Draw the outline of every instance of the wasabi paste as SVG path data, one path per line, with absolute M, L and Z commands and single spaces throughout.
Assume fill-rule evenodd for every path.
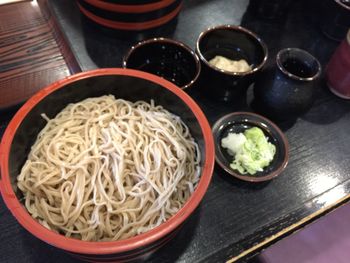
M 244 131 L 244 133 L 229 133 L 226 137 L 221 140 L 222 147 L 226 148 L 230 155 L 234 156 L 234 160 L 230 165 L 231 168 L 237 170 L 242 174 L 248 174 L 253 175 L 259 171 L 263 171 L 264 167 L 268 166 L 273 159 L 276 152 L 276 146 L 269 142 L 261 129 L 257 127 L 253 127 Z

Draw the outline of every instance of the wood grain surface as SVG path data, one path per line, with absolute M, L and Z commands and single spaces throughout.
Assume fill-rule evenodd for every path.
M 41 9 L 46 7 L 45 1 L 31 1 L 1 6 L 0 11 L 0 109 L 2 109 L 18 104 L 24 101 L 40 89 L 53 82 L 70 75 L 79 69 L 70 66 L 71 58 L 70 52 L 55 24 L 48 11 Z

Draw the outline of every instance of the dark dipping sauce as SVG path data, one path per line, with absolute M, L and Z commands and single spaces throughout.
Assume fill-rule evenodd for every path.
M 182 66 L 178 66 L 180 65 L 171 61 L 162 60 L 160 61 L 155 60 L 153 61 L 148 61 L 144 64 L 139 67 L 139 71 L 140 70 L 157 75 L 171 82 L 180 87 L 184 86 L 190 82 L 191 80 L 191 72 Z
M 197 78 L 200 70 L 200 63 L 198 58 L 193 51 L 182 43 L 167 39 L 152 39 L 152 40 L 141 42 L 130 50 L 128 54 L 124 59 L 124 65 L 125 67 L 139 70 L 159 76 L 173 83 L 181 88 L 189 88 Z
M 303 78 L 308 78 L 313 76 L 313 71 L 311 67 L 307 63 L 300 60 L 299 59 L 289 58 L 282 64 L 283 68 L 288 72 L 298 77 Z

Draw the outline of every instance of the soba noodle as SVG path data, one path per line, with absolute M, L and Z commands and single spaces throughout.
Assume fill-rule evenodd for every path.
M 180 209 L 193 192 L 199 180 L 199 167 L 200 157 L 198 147 L 191 135 L 188 128 L 179 117 L 156 105 L 142 101 L 133 103 L 110 95 L 94 98 L 89 98 L 77 103 L 70 104 L 51 120 L 44 114 L 47 124 L 39 134 L 18 177 L 18 187 L 23 193 L 26 207 L 30 214 L 44 226 L 66 236 L 89 241 L 106 241 L 124 239 L 146 232 L 166 221 Z

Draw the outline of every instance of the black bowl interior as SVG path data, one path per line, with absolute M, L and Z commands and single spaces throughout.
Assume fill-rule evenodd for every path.
M 20 200 L 22 197 L 20 191 L 17 192 L 16 179 L 29 153 L 31 147 L 34 143 L 39 132 L 45 127 L 46 121 L 40 116 L 43 112 L 50 118 L 54 117 L 65 107 L 70 103 L 74 103 L 90 97 L 95 97 L 112 94 L 117 98 L 121 98 L 132 101 L 143 100 L 148 102 L 152 99 L 158 104 L 180 117 L 189 128 L 193 137 L 199 145 L 200 152 L 203 160 L 205 155 L 205 146 L 202 131 L 198 122 L 195 116 L 187 104 L 176 95 L 167 89 L 153 82 L 143 79 L 131 76 L 119 75 L 105 75 L 103 76 L 95 76 L 79 80 L 66 85 L 47 96 L 36 105 L 26 116 L 19 126 L 14 137 L 11 147 L 9 157 L 9 173 L 14 191 Z
M 220 119 L 213 127 L 213 133 L 215 142 L 216 152 L 216 157 L 223 166 L 225 170 L 230 170 L 235 173 L 243 176 L 258 177 L 263 177 L 267 176 L 277 170 L 282 166 L 285 159 L 287 153 L 287 149 L 284 141 L 282 137 L 278 131 L 268 122 L 256 115 L 240 114 L 238 115 L 230 115 L 226 118 Z M 275 156 L 271 163 L 260 172 L 253 175 L 245 174 L 240 174 L 238 170 L 233 170 L 230 165 L 234 159 L 234 157 L 228 153 L 227 149 L 221 146 L 221 140 L 229 134 L 227 133 L 240 133 L 252 127 L 257 127 L 262 129 L 269 142 L 270 142 L 276 146 L 276 151 Z
M 264 49 L 261 43 L 259 38 L 255 37 L 241 29 L 223 27 L 210 30 L 205 33 L 200 40 L 198 44 L 199 51 L 204 57 L 208 61 L 218 55 L 223 56 L 227 58 L 232 60 L 236 60 L 245 59 L 252 68 L 256 67 L 262 63 L 266 54 Z
M 303 50 L 297 49 L 289 48 L 287 49 L 281 50 L 278 54 L 277 58 L 277 62 L 280 67 L 286 72 L 294 75 L 300 78 L 313 78 L 320 73 L 321 69 L 320 64 L 317 59 L 307 52 Z
M 182 87 L 190 83 L 197 76 L 199 68 L 198 67 L 198 62 L 195 58 L 195 53 L 178 44 L 170 42 L 160 41 L 155 41 L 139 45 L 132 49 L 126 58 L 125 65 L 128 68 L 136 69 L 151 73 L 162 77 L 172 82 L 178 86 Z

